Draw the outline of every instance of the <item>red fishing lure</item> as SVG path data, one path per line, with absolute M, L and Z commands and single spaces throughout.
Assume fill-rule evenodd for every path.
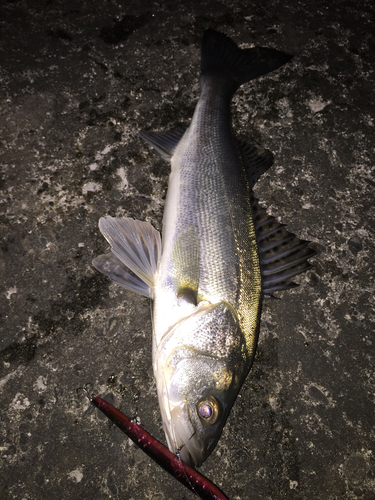
M 129 418 L 116 408 L 104 400 L 98 397 L 94 397 L 89 400 L 102 412 L 150 457 L 186 487 L 195 493 L 203 500 L 230 500 L 217 487 L 206 478 L 194 469 L 186 464 L 167 448 L 138 425 L 130 420 Z

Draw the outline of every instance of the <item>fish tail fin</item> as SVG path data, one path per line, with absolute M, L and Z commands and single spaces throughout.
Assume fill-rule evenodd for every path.
M 240 85 L 251 80 L 277 69 L 290 60 L 292 56 L 283 52 L 270 48 L 256 47 L 248 49 L 241 49 L 229 38 L 224 34 L 210 29 L 205 32 L 202 42 L 201 57 L 201 79 L 215 76 L 226 80 L 230 85 L 230 90 L 234 93 Z

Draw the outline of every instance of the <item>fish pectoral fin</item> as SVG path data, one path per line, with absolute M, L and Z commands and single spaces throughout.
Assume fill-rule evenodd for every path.
M 107 254 L 103 254 L 93 260 L 93 266 L 99 271 L 111 279 L 111 281 L 130 291 L 152 298 L 153 292 L 149 285 L 136 275 L 119 260 L 114 253 L 111 252 Z
M 129 218 L 115 218 L 108 216 L 100 219 L 99 224 L 99 228 L 103 235 L 111 246 L 111 254 L 101 256 L 94 260 L 94 267 L 111 278 L 111 280 L 133 291 L 136 291 L 152 298 L 157 269 L 161 254 L 161 240 L 160 233 L 152 227 L 151 223 L 136 220 Z M 126 269 L 130 269 L 131 273 L 125 273 Z M 140 288 L 140 281 L 145 284 Z M 112 253 L 114 257 L 108 258 Z M 135 286 L 139 290 L 134 290 Z M 137 276 L 138 281 L 134 280 Z M 148 290 L 146 294 L 146 287 Z
M 172 252 L 173 279 L 177 292 L 177 298 L 183 298 L 188 302 L 197 305 L 199 301 L 198 295 L 200 264 L 200 256 L 198 234 L 197 227 L 190 225 L 182 230 L 177 237 Z
M 248 180 L 250 189 L 251 189 L 254 185 L 265 172 L 272 166 L 273 162 L 273 156 L 272 152 L 268 150 L 257 145 L 250 145 L 246 143 L 241 142 L 238 144 Z
M 179 127 L 179 128 L 167 131 L 156 132 L 146 131 L 140 131 L 140 137 L 160 153 L 165 160 L 170 161 L 177 146 L 185 132 L 187 127 Z
M 268 215 L 265 211 L 259 204 L 257 199 L 252 195 L 251 199 L 252 203 L 254 223 L 259 251 L 262 279 L 262 290 L 264 295 L 268 296 L 276 291 L 297 287 L 299 285 L 290 280 L 295 276 L 311 268 L 312 264 L 307 261 L 318 253 L 309 246 L 309 241 L 302 240 L 289 231 L 273 217 Z

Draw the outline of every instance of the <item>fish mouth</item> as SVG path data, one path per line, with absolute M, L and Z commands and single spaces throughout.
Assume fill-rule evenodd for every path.
M 171 411 L 170 416 L 170 420 L 165 428 L 165 433 L 167 438 L 169 449 L 173 452 L 184 462 L 188 465 L 194 467 L 200 466 L 204 460 L 204 451 L 198 441 L 198 437 L 188 416 L 186 404 L 174 407 Z

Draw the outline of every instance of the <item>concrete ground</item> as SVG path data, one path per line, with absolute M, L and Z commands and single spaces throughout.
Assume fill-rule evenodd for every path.
M 275 164 L 256 186 L 256 193 L 270 213 L 321 251 L 312 270 L 299 278 L 301 287 L 264 303 L 258 352 L 253 368 L 238 397 L 217 448 L 200 470 L 234 500 L 294 500 L 375 499 L 374 302 L 374 187 L 375 101 L 374 92 L 375 34 L 373 1 L 325 0 L 297 1 L 139 1 L 4 0 L 1 8 L 0 67 L 1 96 L 0 143 L 1 328 L 0 339 L 0 499 L 71 499 L 186 500 L 195 498 L 154 463 L 75 392 L 78 387 L 92 382 L 95 394 L 107 398 L 164 442 L 151 363 L 150 301 L 116 287 L 92 268 L 91 260 L 108 248 L 97 227 L 99 217 L 108 214 L 147 220 L 160 230 L 170 166 L 137 137 L 140 129 L 163 130 L 190 121 L 199 93 L 200 40 L 208 27 L 225 32 L 240 44 L 270 46 L 296 55 L 283 69 L 242 87 L 233 100 L 234 127 L 240 139 L 255 141 L 275 152 Z

